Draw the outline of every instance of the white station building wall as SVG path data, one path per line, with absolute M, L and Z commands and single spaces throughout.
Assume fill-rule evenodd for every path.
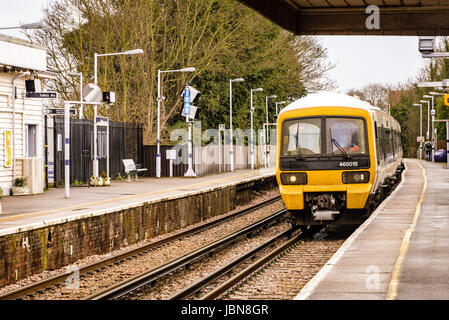
M 32 193 L 42 192 L 44 176 L 44 136 L 43 103 L 41 99 L 26 99 L 25 79 L 30 79 L 30 75 L 34 72 L 45 71 L 46 67 L 45 59 L 46 55 L 45 47 L 27 42 L 21 39 L 0 35 L 0 186 L 4 195 L 8 195 L 13 184 L 13 166 L 7 162 L 12 160 L 13 154 L 12 148 L 9 156 L 5 137 L 10 134 L 10 146 L 15 149 L 15 178 L 25 178 L 27 184 L 30 188 L 37 183 L 38 187 Z M 15 79 L 14 84 L 16 88 L 15 113 L 14 144 L 12 143 L 13 121 L 13 92 L 12 79 L 27 71 L 27 75 Z

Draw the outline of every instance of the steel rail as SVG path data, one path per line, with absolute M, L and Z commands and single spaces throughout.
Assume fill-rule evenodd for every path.
M 168 300 L 180 300 L 189 298 L 201 289 L 217 280 L 224 275 L 233 269 L 241 265 L 255 256 L 263 250 L 271 246 L 278 241 L 291 235 L 294 230 L 293 228 L 280 233 L 259 246 L 255 248 L 249 252 L 235 259 L 228 264 L 216 271 L 201 279 L 189 286 L 185 288 L 169 298 Z
M 185 231 L 168 237 L 145 245 L 140 247 L 128 250 L 120 254 L 90 264 L 83 267 L 78 270 L 80 276 L 118 262 L 125 260 L 149 250 L 165 244 L 210 228 L 224 222 L 244 215 L 277 201 L 281 199 L 281 196 L 276 196 L 248 208 L 243 209 L 236 212 L 206 223 Z M 17 299 L 52 286 L 65 280 L 73 275 L 75 271 L 69 271 L 29 285 L 6 293 L 0 296 L 0 300 L 10 300 Z
M 293 237 L 288 241 L 275 249 L 265 256 L 261 258 L 241 272 L 207 294 L 200 298 L 200 300 L 210 300 L 215 298 L 219 296 L 225 292 L 233 286 L 245 278 L 250 274 L 254 272 L 260 267 L 265 264 L 273 258 L 281 253 L 287 249 L 301 238 L 301 233 Z
M 194 262 L 235 242 L 239 238 L 255 231 L 270 224 L 284 216 L 287 211 L 285 209 L 277 212 L 267 217 L 237 231 L 214 242 L 191 252 L 181 257 L 174 259 L 163 265 L 154 269 L 141 273 L 129 279 L 87 297 L 86 300 L 109 300 L 118 299 L 134 291 L 159 279 L 168 274 L 178 270 Z

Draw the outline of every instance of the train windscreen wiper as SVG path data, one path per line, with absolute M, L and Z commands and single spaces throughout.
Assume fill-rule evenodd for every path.
M 347 152 L 344 149 L 338 142 L 337 140 L 332 137 L 331 129 L 329 127 L 329 134 L 331 141 L 343 155 L 343 156 L 345 159 L 349 159 L 351 158 Z
M 296 142 L 297 157 L 296 160 L 304 160 L 304 156 L 303 158 L 300 152 L 301 144 L 300 146 L 299 139 L 299 122 L 297 125 Z

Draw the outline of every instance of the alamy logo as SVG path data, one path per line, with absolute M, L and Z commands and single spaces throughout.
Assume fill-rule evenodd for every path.
M 365 13 L 370 15 L 366 18 L 365 25 L 368 30 L 379 29 L 380 29 L 380 10 L 378 6 L 376 5 L 370 5 L 366 8 Z
M 73 272 L 67 277 L 66 282 L 66 288 L 69 289 L 79 289 L 80 287 L 80 275 L 79 268 L 76 266 L 68 266 L 66 269 L 67 272 Z
M 365 270 L 365 274 L 369 274 L 366 279 L 365 284 L 366 288 L 370 290 L 379 290 L 380 288 L 380 271 L 379 267 L 374 265 L 369 265 Z

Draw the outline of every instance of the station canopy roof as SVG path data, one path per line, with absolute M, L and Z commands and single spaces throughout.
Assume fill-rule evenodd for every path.
M 440 36 L 449 35 L 449 0 L 237 0 L 255 10 L 285 29 L 299 35 L 399 35 Z M 367 18 L 372 17 L 373 11 L 366 12 L 368 5 L 376 5 L 379 9 L 379 29 L 368 29 L 366 25 Z
M 21 39 L 2 34 L 0 34 L 0 72 L 5 71 L 26 71 L 30 70 L 35 71 L 47 71 L 46 50 L 46 46 L 34 43 Z

